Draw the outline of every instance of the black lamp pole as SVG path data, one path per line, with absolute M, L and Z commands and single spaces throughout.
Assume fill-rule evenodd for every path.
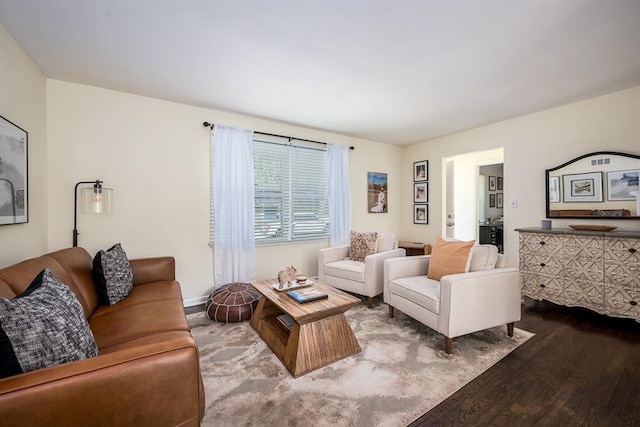
M 93 181 L 85 181 L 79 182 L 75 185 L 74 192 L 74 218 L 73 241 L 73 247 L 76 247 L 78 242 L 78 236 L 79 234 L 77 228 L 77 190 L 79 185 L 84 184 L 94 184 L 94 192 L 101 192 L 102 188 L 102 181 L 98 180 Z

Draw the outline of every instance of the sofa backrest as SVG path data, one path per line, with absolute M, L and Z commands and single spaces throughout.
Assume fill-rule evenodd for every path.
M 377 243 L 377 247 L 376 251 L 377 253 L 389 251 L 397 248 L 397 241 L 393 233 L 384 231 L 382 232 L 378 232 Z
M 0 270 L 0 297 L 11 298 L 22 293 L 31 283 L 39 273 L 47 267 L 51 269 L 54 276 L 70 287 L 82 305 L 87 318 L 94 311 L 98 304 L 98 299 L 92 277 L 93 258 L 84 248 L 74 247 L 53 252 L 34 258 L 29 259 Z

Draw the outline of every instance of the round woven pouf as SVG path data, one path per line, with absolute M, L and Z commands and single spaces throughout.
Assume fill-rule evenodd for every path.
M 247 283 L 230 283 L 215 290 L 209 297 L 206 303 L 205 310 L 209 319 L 219 322 L 230 323 L 250 320 L 253 313 L 256 308 L 261 295 L 254 287 Z

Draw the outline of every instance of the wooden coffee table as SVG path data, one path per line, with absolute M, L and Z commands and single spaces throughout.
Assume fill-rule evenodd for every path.
M 338 360 L 360 352 L 361 348 L 344 314 L 348 309 L 361 302 L 359 299 L 315 280 L 311 286 L 328 294 L 328 298 L 305 303 L 298 303 L 288 296 L 286 292 L 278 292 L 273 287 L 277 279 L 255 281 L 250 283 L 262 294 L 257 308 L 252 317 L 250 324 L 295 378 L 317 368 L 325 366 Z M 290 331 L 276 317 L 282 314 L 288 314 L 294 321 Z

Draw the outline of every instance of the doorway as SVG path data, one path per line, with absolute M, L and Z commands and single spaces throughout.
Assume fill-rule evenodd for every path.
M 502 194 L 499 199 L 504 207 L 504 190 L 498 191 L 498 176 L 503 177 L 504 151 L 502 147 L 493 150 L 465 153 L 443 159 L 444 183 L 443 202 L 444 210 L 443 214 L 442 235 L 461 240 L 476 240 L 480 243 L 480 229 L 481 223 L 487 223 L 487 217 L 491 216 L 489 223 L 501 222 L 503 209 L 498 209 L 498 193 Z M 496 175 L 488 175 L 486 171 L 491 171 Z M 490 190 L 489 179 L 493 185 Z M 492 171 L 501 171 L 500 175 Z M 501 178 L 502 189 L 504 183 Z

